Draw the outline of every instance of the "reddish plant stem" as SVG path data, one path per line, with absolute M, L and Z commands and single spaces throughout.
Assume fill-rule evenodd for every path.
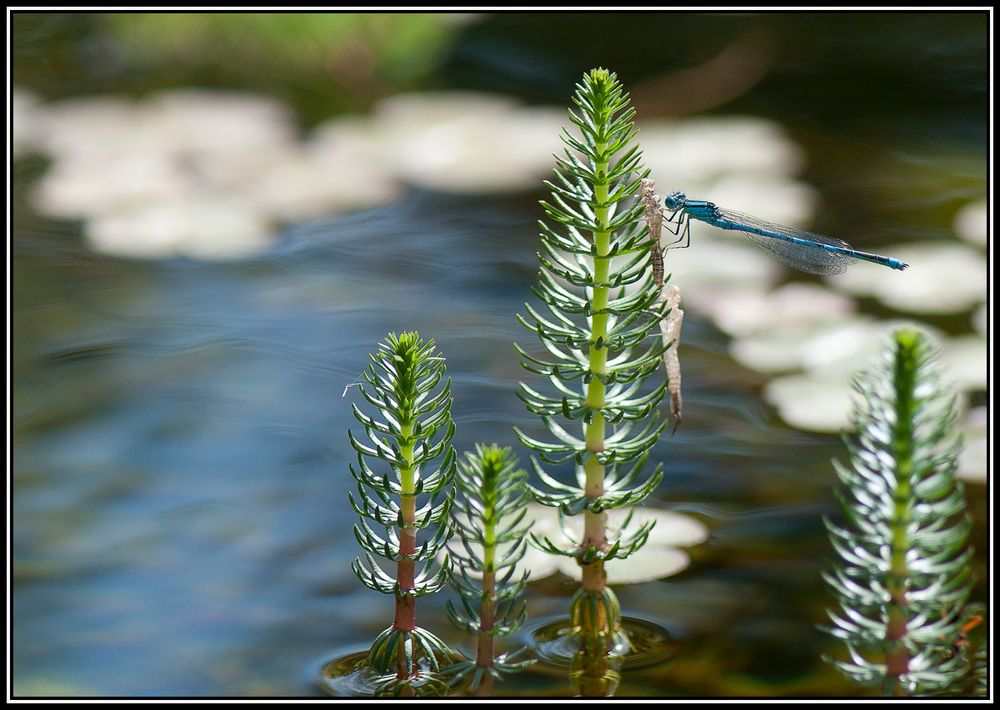
M 478 635 L 477 660 L 477 666 L 484 668 L 491 668 L 494 662 L 494 636 L 490 633 L 493 629 L 495 621 L 495 572 L 490 564 L 491 569 L 485 570 L 483 578 L 483 595 L 480 606 L 480 631 Z M 486 672 L 476 692 L 476 696 L 492 696 L 493 692 L 494 680 L 492 675 Z
M 415 564 L 412 557 L 416 549 L 415 529 L 413 525 L 416 501 L 415 496 L 402 495 L 401 502 L 404 524 L 400 531 L 399 553 L 401 557 L 397 564 L 397 576 L 400 592 L 396 597 L 394 628 L 401 631 L 411 632 L 416 628 L 415 607 L 415 596 L 412 592 L 414 588 Z M 397 648 L 397 678 L 408 678 L 405 653 L 402 648 Z M 400 644 L 404 643 L 401 637 Z

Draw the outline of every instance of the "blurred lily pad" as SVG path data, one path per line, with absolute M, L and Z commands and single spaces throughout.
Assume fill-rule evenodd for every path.
M 522 107 L 507 97 L 467 92 L 429 92 L 393 96 L 379 103 L 372 118 L 372 153 L 379 164 L 409 183 L 444 191 L 464 193 L 508 191 L 534 188 L 552 170 L 552 154 L 560 149 L 559 132 L 566 121 L 564 110 Z
M 775 329 L 799 330 L 833 321 L 842 321 L 851 317 L 857 308 L 855 302 L 849 298 L 816 284 L 790 283 L 771 291 L 761 291 L 749 288 L 724 290 L 713 300 L 706 303 L 708 314 L 719 328 L 730 335 L 738 337 L 763 332 L 771 332 Z
M 986 390 L 987 384 L 989 359 L 987 340 L 976 333 L 947 339 L 942 344 L 940 360 L 945 378 L 959 388 L 969 390 Z
M 646 164 L 659 184 L 660 192 L 680 190 L 697 199 L 716 199 L 692 194 L 695 185 L 705 185 L 723 175 L 750 173 L 758 175 L 782 176 L 797 173 L 804 161 L 802 150 L 787 136 L 779 124 L 764 118 L 735 116 L 677 121 L 639 121 L 640 135 Z
M 967 413 L 963 423 L 963 447 L 959 457 L 957 476 L 962 479 L 986 484 L 988 477 L 989 463 L 988 456 L 989 414 L 986 407 L 971 408 Z
M 812 370 L 828 377 L 836 372 L 850 374 L 877 351 L 879 340 L 892 326 L 888 323 L 876 321 L 867 317 L 859 317 L 837 322 L 832 322 L 797 328 L 776 326 L 770 330 L 735 340 L 730 344 L 730 354 L 741 364 L 761 372 L 777 373 L 800 369 Z
M 975 310 L 972 319 L 972 323 L 976 331 L 982 335 L 986 335 L 988 326 L 988 310 L 985 304 Z
M 850 378 L 843 375 L 839 377 L 819 376 L 815 373 L 781 377 L 770 381 L 764 388 L 764 398 L 777 409 L 779 415 L 786 423 L 804 430 L 818 432 L 838 432 L 847 427 L 852 404 Z
M 956 234 L 964 240 L 984 247 L 988 242 L 988 202 L 984 199 L 970 202 L 963 206 L 956 214 L 953 226 Z
M 698 520 L 682 514 L 646 507 L 632 508 L 633 517 L 628 529 L 633 529 L 650 520 L 656 521 L 645 546 L 625 560 L 611 560 L 605 563 L 609 584 L 631 584 L 650 581 L 678 573 L 689 565 L 690 557 L 679 547 L 690 547 L 704 542 L 708 537 L 708 528 Z M 573 549 L 583 533 L 583 515 L 562 520 L 573 538 L 565 539 L 557 510 L 530 503 L 528 515 L 536 520 L 530 531 L 539 538 L 546 537 L 556 544 L 564 544 L 567 550 Z M 544 556 L 555 561 L 553 572 L 557 570 L 578 581 L 581 577 L 580 568 L 573 557 Z M 628 508 L 607 511 L 609 536 L 620 534 L 622 524 L 629 512 Z M 539 570 L 532 569 L 532 578 L 541 578 L 551 568 L 547 565 Z
M 85 227 L 85 239 L 96 251 L 130 257 L 157 258 L 180 256 L 208 260 L 224 260 L 255 254 L 270 245 L 273 236 L 266 217 L 246 201 L 221 199 L 202 199 L 174 203 L 164 202 L 103 214 L 88 221 Z

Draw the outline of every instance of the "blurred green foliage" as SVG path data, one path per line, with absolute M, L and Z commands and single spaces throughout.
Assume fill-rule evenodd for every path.
M 18 13 L 14 22 L 15 73 L 20 83 L 32 84 L 32 75 L 44 76 L 50 89 L 55 76 L 71 94 L 80 83 L 106 85 L 109 90 L 143 92 L 182 83 L 260 91 L 288 100 L 304 110 L 306 121 L 322 119 L 337 111 L 365 109 L 381 96 L 423 86 L 436 71 L 457 29 L 476 15 L 452 13 Z M 54 45 L 67 52 L 56 57 L 39 55 L 38 47 Z
M 138 60 L 183 62 L 189 64 L 235 65 L 241 58 L 248 60 L 255 71 L 275 72 L 293 70 L 309 74 L 330 72 L 348 81 L 354 76 L 358 78 L 379 77 L 388 82 L 403 83 L 420 78 L 433 67 L 443 43 L 456 25 L 455 16 L 443 14 L 384 14 L 350 13 L 296 14 L 279 13 L 229 14 L 223 13 L 177 14 L 126 13 L 107 15 L 106 20 L 114 41 Z
M 626 85 L 659 97 L 662 79 L 694 70 L 692 90 L 716 92 L 719 103 L 687 108 L 697 111 L 715 110 L 771 116 L 794 130 L 897 137 L 902 133 L 917 142 L 932 134 L 936 140 L 986 144 L 989 100 L 989 16 L 984 12 L 603 12 L 401 13 L 151 13 L 19 12 L 12 13 L 12 52 L 15 84 L 61 96 L 87 90 L 143 93 L 177 85 L 213 86 L 256 91 L 292 101 L 308 123 L 345 110 L 361 110 L 388 93 L 434 86 L 509 94 L 528 101 L 562 105 L 565 88 L 593 65 L 612 65 Z M 759 64 L 764 70 L 762 77 L 729 94 L 719 88 Z M 655 113 L 649 105 L 639 113 L 646 118 Z

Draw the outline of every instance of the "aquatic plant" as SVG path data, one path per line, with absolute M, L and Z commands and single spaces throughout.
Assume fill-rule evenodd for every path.
M 644 392 L 643 383 L 658 367 L 666 345 L 656 334 L 668 308 L 652 275 L 651 240 L 638 197 L 642 178 L 647 177 L 635 139 L 634 112 L 615 74 L 595 68 L 577 85 L 569 118 L 579 132 L 563 131 L 564 154 L 556 157 L 555 180 L 547 183 L 553 198 L 540 204 L 554 225 L 541 221 L 538 287 L 531 289 L 549 312 L 545 316 L 526 303 L 527 316 L 517 316 L 522 325 L 537 335 L 546 353 L 537 357 L 515 344 L 525 370 L 546 377 L 552 389 L 545 393 L 521 382 L 519 395 L 530 411 L 538 416 L 555 441 L 542 441 L 515 428 L 519 440 L 538 454 L 530 463 L 546 488 L 530 488 L 537 501 L 567 516 L 584 514 L 584 536 L 561 543 L 531 535 L 532 544 L 552 554 L 574 557 L 582 568 L 582 585 L 570 603 L 573 627 L 591 638 L 598 638 L 605 648 L 628 643 L 622 631 L 619 601 L 606 583 L 605 560 L 627 557 L 645 543 L 653 524 L 643 524 L 609 539 L 605 511 L 637 504 L 654 490 L 662 477 L 661 464 L 643 481 L 641 474 L 648 453 L 667 423 L 656 408 L 666 393 L 665 381 Z M 541 464 L 574 465 L 575 485 L 564 484 Z
M 827 630 L 846 645 L 849 660 L 826 659 L 860 685 L 879 686 L 885 695 L 914 695 L 940 692 L 962 682 L 970 669 L 970 660 L 959 643 L 964 622 L 963 611 L 973 582 L 969 563 L 973 550 L 966 544 L 971 524 L 960 483 L 955 480 L 960 441 L 955 429 L 956 414 L 954 397 L 941 383 L 930 342 L 923 333 L 910 328 L 897 330 L 875 366 L 858 377 L 854 386 L 861 396 L 851 415 L 856 438 L 845 438 L 850 463 L 834 462 L 841 485 L 837 493 L 844 521 L 826 521 L 837 559 L 832 570 L 823 576 L 838 597 L 840 611 L 829 611 L 834 626 Z
M 361 518 L 353 530 L 367 561 L 355 558 L 352 567 L 359 580 L 371 589 L 396 597 L 394 623 L 377 636 L 368 653 L 367 665 L 374 674 L 394 674 L 381 682 L 380 692 L 400 692 L 400 688 L 438 682 L 422 671 L 439 668 L 439 657 L 451 656 L 446 644 L 430 632 L 416 625 L 416 598 L 441 590 L 448 580 L 448 557 L 442 565 L 433 561 L 452 535 L 451 514 L 456 453 L 450 444 L 455 428 L 451 415 L 450 378 L 441 385 L 445 372 L 445 360 L 435 352 L 434 341 L 423 341 L 415 331 L 399 334 L 390 333 L 372 356 L 360 390 L 363 397 L 377 412 L 377 418 L 366 414 L 354 404 L 354 416 L 362 424 L 370 444 L 361 442 L 349 431 L 349 441 L 357 453 L 357 465 L 348 467 L 357 484 L 357 497 L 349 493 L 351 505 Z M 378 556 L 396 565 L 395 579 L 381 568 L 374 558 Z M 367 521 L 384 530 L 384 534 L 375 531 Z M 426 497 L 418 509 L 418 497 Z
M 452 623 L 476 637 L 476 654 L 444 670 L 454 687 L 467 682 L 470 691 L 476 695 L 491 696 L 494 682 L 505 674 L 522 670 L 534 660 L 518 661 L 525 648 L 499 656 L 495 655 L 494 641 L 496 637 L 509 635 L 521 627 L 526 618 L 526 604 L 521 596 L 528 579 L 528 571 L 518 574 L 517 563 L 523 558 L 526 548 L 527 475 L 509 448 L 476 444 L 475 452 L 466 452 L 464 461 L 460 462 L 456 479 L 457 494 L 453 511 L 453 521 L 460 544 L 450 546 L 452 560 L 451 581 L 460 597 L 460 607 L 448 602 L 448 613 Z

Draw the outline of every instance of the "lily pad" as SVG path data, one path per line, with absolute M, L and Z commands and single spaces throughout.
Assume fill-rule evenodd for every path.
M 945 340 L 941 347 L 940 361 L 945 379 L 965 390 L 983 390 L 987 389 L 988 367 L 988 344 L 985 338 L 979 335 L 965 335 Z
M 762 291 L 748 288 L 723 290 L 717 298 L 708 305 L 708 314 L 717 327 L 731 335 L 737 337 L 779 329 L 786 330 L 799 330 L 834 321 L 842 321 L 851 317 L 856 309 L 855 301 L 816 284 L 790 283 L 771 291 Z
M 659 191 L 682 190 L 697 199 L 716 199 L 712 197 L 697 196 L 690 192 L 697 185 L 706 184 L 718 176 L 745 173 L 760 175 L 790 175 L 798 171 L 804 162 L 802 150 L 788 138 L 780 124 L 763 118 L 737 116 L 676 121 L 643 121 L 639 123 L 645 161 L 657 181 L 672 180 L 677 184 L 660 184 Z
M 986 335 L 989 322 L 988 315 L 988 310 L 985 304 L 984 304 L 973 313 L 972 320 L 972 324 L 976 331 L 982 335 Z
M 690 565 L 690 557 L 680 548 L 700 544 L 708 538 L 708 529 L 703 523 L 689 516 L 647 507 L 635 507 L 629 529 L 632 530 L 652 519 L 656 522 L 645 545 L 625 560 L 611 560 L 605 563 L 609 584 L 629 584 L 650 581 L 675 574 Z M 571 551 L 583 533 L 583 515 L 563 520 L 573 538 L 567 540 L 561 531 L 558 515 L 554 509 L 530 503 L 529 513 L 536 521 L 530 532 L 539 537 L 545 537 Z M 574 558 L 545 555 L 555 560 L 555 568 L 574 579 L 581 579 L 580 568 Z M 608 510 L 608 524 L 609 536 L 617 535 L 629 509 Z M 542 577 L 541 571 L 532 568 L 532 578 Z
M 471 92 L 428 92 L 395 95 L 378 103 L 373 118 L 374 153 L 381 166 L 406 182 L 438 190 L 465 194 L 513 191 L 535 188 L 541 179 L 552 172 L 552 154 L 560 150 L 559 134 L 565 121 L 565 113 L 556 109 L 522 107 L 510 98 Z
M 963 447 L 960 453 L 957 474 L 960 479 L 986 484 L 988 478 L 987 473 L 989 469 L 988 452 L 988 411 L 986 407 L 975 407 L 968 412 L 963 423 Z
M 982 246 L 986 246 L 988 242 L 988 202 L 984 199 L 970 202 L 963 206 L 957 213 L 954 220 L 954 230 L 959 237 L 968 242 Z
M 263 215 L 244 201 L 203 199 L 192 201 L 151 204 L 94 217 L 85 226 L 85 238 L 94 251 L 131 258 L 165 258 L 179 256 L 210 260 L 238 258 L 256 253 L 270 245 L 273 233 Z
M 779 415 L 786 423 L 803 430 L 817 432 L 838 432 L 848 426 L 852 406 L 850 378 L 846 377 L 833 378 L 828 376 L 820 377 L 813 374 L 784 376 L 771 381 L 764 387 L 764 398 L 777 409 Z

